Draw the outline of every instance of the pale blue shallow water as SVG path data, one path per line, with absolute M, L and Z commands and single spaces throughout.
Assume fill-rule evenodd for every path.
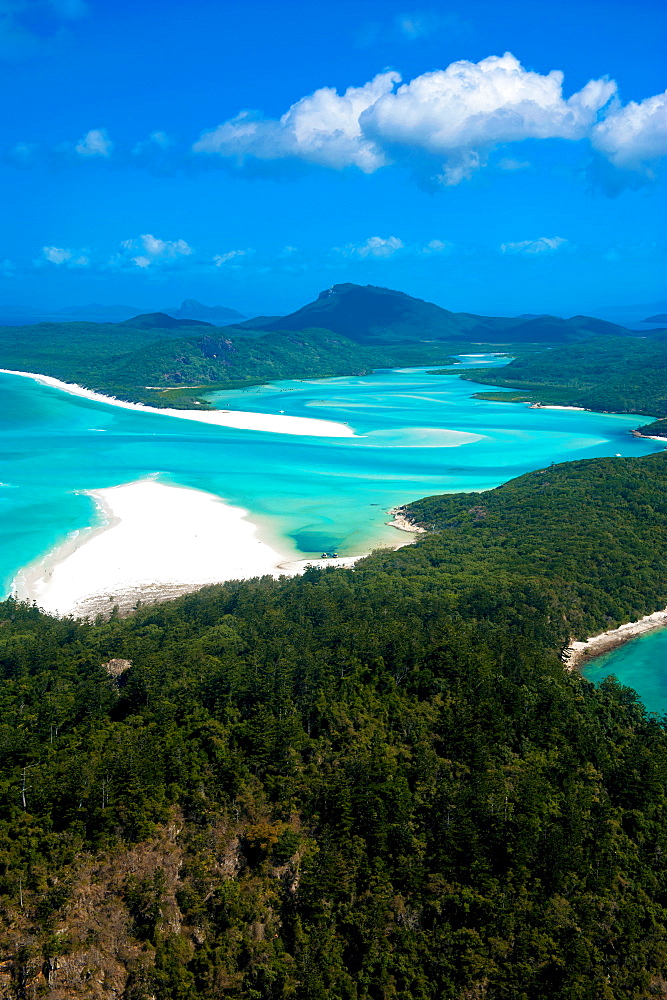
M 480 386 L 449 376 L 430 376 L 425 369 L 377 372 L 371 376 L 284 382 L 216 396 L 219 405 L 262 412 L 276 412 L 349 422 L 357 438 L 318 438 L 213 427 L 159 414 L 135 412 L 82 399 L 18 376 L 0 375 L 0 587 L 6 595 L 18 570 L 66 539 L 68 533 L 97 523 L 92 499 L 74 492 L 121 484 L 156 473 L 163 481 L 206 490 L 247 509 L 266 541 L 297 558 L 335 549 L 342 556 L 396 541 L 396 530 L 385 526 L 388 508 L 432 493 L 489 489 L 520 474 L 553 462 L 618 454 L 638 456 L 662 449 L 662 444 L 632 437 L 628 432 L 642 417 L 547 409 L 471 399 Z M 490 358 L 476 363 L 498 364 Z
M 589 680 L 596 683 L 611 675 L 616 676 L 619 682 L 636 690 L 648 710 L 663 714 L 667 713 L 667 628 L 661 628 L 632 640 L 624 645 L 597 658 L 583 671 L 583 675 Z

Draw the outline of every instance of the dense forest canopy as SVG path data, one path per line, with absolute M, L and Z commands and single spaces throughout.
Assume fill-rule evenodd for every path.
M 413 545 L 369 556 L 353 570 L 310 570 L 298 578 L 230 583 L 109 621 L 56 620 L 10 600 L 0 607 L 1 727 L 0 877 L 3 951 L 0 980 L 6 997 L 123 997 L 127 1000 L 212 1000 L 216 998 L 324 1000 L 634 1000 L 664 993 L 667 899 L 667 735 L 664 722 L 647 713 L 631 691 L 609 681 L 598 688 L 563 669 L 559 654 L 568 641 L 667 604 L 667 456 L 659 454 L 639 459 L 601 459 L 547 467 L 486 493 L 428 498 L 403 510 L 430 530 Z

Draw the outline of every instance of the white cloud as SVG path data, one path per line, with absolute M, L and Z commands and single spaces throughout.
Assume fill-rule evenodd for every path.
M 48 261 L 54 264 L 59 265 L 64 263 L 71 259 L 73 253 L 68 249 L 52 246 L 50 247 L 43 247 L 42 250 L 43 257 Z
M 79 141 L 75 147 L 76 153 L 84 157 L 101 157 L 106 158 L 110 156 L 113 148 L 113 144 L 105 129 L 94 129 L 87 132 Z
M 402 85 L 399 73 L 387 71 L 360 87 L 349 87 L 342 95 L 332 88 L 323 88 L 295 103 L 277 120 L 246 111 L 202 135 L 193 147 L 194 153 L 214 155 L 242 169 L 253 161 L 300 161 L 338 169 L 354 166 L 369 174 L 391 163 L 401 163 L 441 186 L 458 185 L 485 165 L 492 148 L 526 140 L 589 140 L 617 166 L 630 167 L 665 153 L 665 95 L 621 107 L 615 82 L 606 78 L 590 80 L 581 90 L 566 98 L 563 89 L 563 72 L 556 70 L 543 74 L 525 69 L 510 52 L 475 63 L 461 59 L 444 69 L 425 73 Z M 405 35 L 417 37 L 426 23 L 419 15 L 403 14 L 398 19 Z M 531 164 L 509 157 L 499 160 L 499 169 L 510 171 L 525 169 Z
M 437 239 L 433 239 L 426 244 L 422 249 L 422 253 L 428 255 L 445 253 L 453 248 L 453 243 L 444 241 Z
M 640 103 L 630 102 L 624 107 L 616 106 L 604 120 L 595 125 L 592 131 L 592 143 L 595 149 L 602 153 L 617 167 L 628 169 L 640 169 L 646 162 L 667 155 L 667 90 L 662 94 L 648 98 Z
M 225 253 L 214 256 L 213 263 L 215 267 L 220 267 L 238 258 L 247 256 L 252 252 L 249 250 L 242 250 L 238 249 L 236 250 L 232 250 Z
M 130 265 L 145 270 L 151 268 L 161 268 L 174 264 L 184 257 L 188 257 L 194 254 L 193 248 L 185 241 L 181 239 L 172 241 L 160 239 L 151 234 L 143 234 L 138 237 L 126 240 L 121 242 L 121 251 L 110 258 L 109 265 L 112 269 L 125 267 Z
M 404 248 L 404 243 L 400 238 L 393 236 L 385 238 L 377 236 L 369 237 L 363 244 L 350 244 L 343 248 L 335 248 L 341 253 L 347 256 L 354 256 L 362 258 L 387 258 L 393 256 L 395 253 Z
M 582 139 L 597 119 L 597 114 L 616 92 L 616 84 L 605 80 L 593 80 L 567 100 L 562 96 L 563 73 L 555 70 L 546 75 L 525 70 L 511 53 L 500 57 L 492 56 L 475 63 L 461 61 L 453 63 L 446 69 L 427 73 L 402 86 L 394 93 L 384 95 L 363 116 L 362 124 L 365 135 L 382 137 L 383 142 L 423 149 L 433 154 L 447 156 L 454 152 L 482 148 L 532 138 L 540 139 L 551 138 Z
M 387 94 L 401 78 L 397 73 L 386 71 L 361 87 L 349 87 L 342 96 L 332 88 L 322 88 L 294 104 L 279 120 L 263 119 L 246 111 L 209 132 L 205 132 L 193 148 L 196 153 L 206 153 L 234 159 L 241 165 L 248 156 L 263 160 L 301 159 L 311 163 L 338 169 L 352 165 L 369 174 L 387 162 L 382 150 L 362 135 L 360 118 L 383 94 Z
M 87 251 L 83 250 L 74 251 L 67 248 L 52 246 L 43 246 L 41 253 L 43 255 L 34 262 L 37 267 L 49 263 L 58 266 L 65 266 L 68 268 L 86 268 L 90 266 L 90 259 Z
M 569 246 L 569 241 L 561 237 L 542 237 L 534 240 L 527 240 L 519 242 L 512 242 L 500 244 L 500 252 L 508 254 L 517 254 L 536 255 L 552 253 Z
M 17 269 L 15 263 L 8 259 L 4 259 L 0 261 L 0 277 L 8 279 L 13 278 L 16 274 Z

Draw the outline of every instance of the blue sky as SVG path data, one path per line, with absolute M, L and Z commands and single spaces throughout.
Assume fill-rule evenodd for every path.
M 257 3 L 79 0 L 0 0 L 0 56 L 11 98 L 3 118 L 0 165 L 6 200 L 0 249 L 0 302 L 50 308 L 94 301 L 160 309 L 190 296 L 252 314 L 289 312 L 334 282 L 353 281 L 397 288 L 457 310 L 499 314 L 546 311 L 564 314 L 666 298 L 665 176 L 661 158 L 666 154 L 665 5 L 655 2 L 485 2 L 418 4 L 392 2 Z

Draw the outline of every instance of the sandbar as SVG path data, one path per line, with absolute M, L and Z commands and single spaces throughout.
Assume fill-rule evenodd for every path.
M 574 670 L 579 669 L 595 657 L 607 652 L 642 634 L 667 625 L 667 608 L 643 617 L 636 621 L 623 624 L 619 627 L 589 638 L 585 641 L 572 641 L 568 647 L 563 651 L 562 658 L 567 670 Z
M 313 418 L 230 410 L 187 410 L 153 407 L 140 403 L 125 401 L 90 390 L 82 386 L 42 374 L 4 369 L 0 369 L 0 373 L 30 378 L 42 384 L 85 399 L 139 412 L 158 414 L 224 427 L 274 433 L 324 437 L 354 437 L 354 431 L 345 423 Z
M 279 551 L 261 539 L 244 509 L 230 505 L 217 496 L 200 490 L 164 483 L 151 478 L 109 488 L 85 491 L 95 501 L 100 524 L 74 533 L 66 542 L 25 568 L 15 578 L 11 592 L 17 599 L 35 603 L 46 612 L 58 616 L 90 617 L 99 614 L 107 616 L 117 604 L 122 614 L 131 611 L 138 603 L 149 604 L 192 592 L 206 585 L 263 576 L 293 576 L 313 567 L 324 569 L 335 566 L 350 568 L 368 553 L 332 558 L 298 559 L 294 550 Z
M 165 484 L 151 479 L 87 492 L 93 498 L 103 524 L 97 527 L 83 530 L 41 560 L 22 570 L 14 581 L 13 590 L 18 599 L 33 601 L 50 614 L 82 616 L 110 610 L 115 603 L 124 611 L 140 601 L 150 601 L 188 592 L 210 583 L 284 573 L 280 565 L 290 559 L 291 552 L 280 553 L 258 538 L 255 525 L 246 519 L 246 511 L 203 491 Z

